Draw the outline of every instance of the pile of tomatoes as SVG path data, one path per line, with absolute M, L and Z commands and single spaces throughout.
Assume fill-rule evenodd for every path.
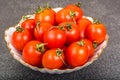
M 34 66 L 47 68 L 50 69 L 55 69 L 72 68 L 84 65 L 88 60 L 88 59 L 94 55 L 94 49 L 105 40 L 106 34 L 106 29 L 104 25 L 97 20 L 95 18 L 93 22 L 92 22 L 88 19 L 84 17 L 83 16 L 83 11 L 80 6 L 80 3 L 76 4 L 70 4 L 62 8 L 60 11 L 56 12 L 48 6 L 45 8 L 41 8 L 40 6 L 35 14 L 35 17 L 33 18 L 24 17 L 24 19 L 20 26 L 16 27 L 16 31 L 13 32 L 12 37 L 12 43 L 15 48 L 20 51 L 24 61 L 29 64 Z

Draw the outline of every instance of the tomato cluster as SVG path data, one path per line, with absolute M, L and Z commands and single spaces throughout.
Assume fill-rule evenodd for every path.
M 60 11 L 56 12 L 54 10 L 47 6 L 46 8 L 41 8 L 40 6 L 35 14 L 35 17 L 31 19 L 32 18 L 24 18 L 23 22 L 17 27 L 15 32 L 12 35 L 12 43 L 15 48 L 20 51 L 24 61 L 31 65 L 39 67 L 43 67 L 51 69 L 55 69 L 72 68 L 84 65 L 88 60 L 88 59 L 94 55 L 94 49 L 105 40 L 106 34 L 106 29 L 104 25 L 97 20 L 95 20 L 92 22 L 88 19 L 84 17 L 83 16 L 83 11 L 81 8 L 79 3 L 77 4 L 70 4 L 61 9 Z

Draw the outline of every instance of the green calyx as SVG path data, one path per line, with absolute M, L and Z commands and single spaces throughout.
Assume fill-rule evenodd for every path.
M 40 26 L 40 22 L 39 20 L 36 24 L 36 26 Z
M 100 21 L 97 19 L 93 19 L 93 24 L 100 24 Z
M 44 9 L 43 8 L 39 6 L 36 12 L 37 13 L 39 13 L 43 12 Z
M 72 30 L 72 27 L 70 23 L 67 23 L 66 25 L 68 32 L 71 28 Z
M 70 13 L 70 15 L 73 19 L 75 16 L 75 12 L 71 10 Z
M 31 17 L 29 16 L 30 17 L 24 16 L 22 16 L 22 19 L 25 20 L 29 19 Z
M 57 48 L 56 51 L 57 56 L 61 56 L 63 51 L 59 48 Z
M 81 3 L 79 2 L 75 4 L 77 7 L 81 8 Z
M 42 53 L 46 52 L 45 51 L 45 47 L 43 46 L 46 44 L 43 43 L 39 43 L 41 44 L 36 44 L 36 47 L 37 51 L 41 52 Z
M 17 28 L 16 26 L 16 31 L 19 32 L 25 31 L 24 30 L 22 27 L 18 26 Z
M 86 43 L 82 40 L 81 40 L 76 43 L 80 46 L 84 46 L 85 44 Z
M 98 42 L 94 41 L 93 44 L 94 49 L 98 46 Z

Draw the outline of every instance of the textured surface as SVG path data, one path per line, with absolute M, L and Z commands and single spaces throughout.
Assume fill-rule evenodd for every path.
M 0 0 L 0 33 L 1 31 L 0 38 L 0 51 L 1 49 L 0 56 L 0 80 L 116 80 L 114 79 L 119 80 L 120 78 L 120 41 L 119 43 L 120 37 L 120 27 L 119 29 L 120 23 L 120 8 L 119 10 L 120 4 L 120 0 L 115 0 L 117 1 L 111 0 L 67 0 L 3 0 L 5 1 Z M 89 16 L 97 18 L 106 25 L 107 31 L 107 32 L 110 36 L 108 45 L 103 52 L 103 53 L 99 59 L 92 64 L 85 68 L 81 70 L 67 74 L 58 75 L 56 74 L 53 75 L 40 73 L 41 72 L 34 71 L 24 66 L 12 58 L 12 56 L 11 56 L 4 40 L 4 30 L 11 26 L 13 26 L 18 23 L 18 22 L 21 18 L 24 15 L 34 13 L 35 9 L 40 5 L 42 6 L 48 3 L 53 7 L 61 7 L 66 5 L 70 3 L 75 3 L 79 1 L 83 2 L 82 3 L 82 7 L 84 11 L 84 14 Z

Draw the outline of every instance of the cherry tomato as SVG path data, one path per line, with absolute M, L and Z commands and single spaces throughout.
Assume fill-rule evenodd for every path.
M 92 24 L 92 22 L 86 18 L 82 18 L 78 20 L 77 23 L 79 28 L 80 34 L 79 39 L 85 38 L 86 37 L 85 34 L 85 30 L 88 26 Z
M 51 49 L 46 51 L 43 56 L 42 61 L 43 67 L 51 69 L 57 69 L 61 68 L 64 64 L 64 54 L 62 50 L 58 48 L 56 49 Z
M 26 29 L 30 30 L 31 33 L 35 32 L 34 31 L 35 26 L 36 28 L 36 23 L 34 19 L 27 19 L 21 23 L 21 27 Z
M 78 29 L 78 26 L 72 22 L 64 22 L 62 23 L 58 26 L 63 27 L 64 27 L 67 37 L 66 44 L 68 45 L 72 43 L 73 42 L 77 41 L 79 38 L 79 33 L 80 33 Z
M 34 39 L 33 38 L 33 37 L 30 31 L 29 30 L 18 27 L 17 26 L 16 30 L 12 35 L 12 43 L 14 47 L 18 50 L 22 51 L 24 46 L 25 46 L 26 43 Z
M 84 43 L 84 44 L 88 46 L 89 57 L 92 57 L 94 53 L 94 48 L 92 43 L 89 39 L 83 38 L 85 39 L 81 39 Z
M 44 23 L 36 23 L 39 24 L 35 27 L 34 32 L 35 39 L 40 41 L 43 42 L 43 37 L 45 33 L 46 32 L 53 26 L 49 23 L 42 22 Z
M 58 24 L 59 24 L 63 22 L 70 21 L 74 21 L 76 23 L 75 19 L 74 15 L 75 17 L 74 11 L 71 10 L 67 8 L 64 8 L 62 9 L 56 13 L 56 17 L 55 17 L 57 25 Z
M 47 22 L 53 25 L 55 24 L 55 13 L 56 15 L 55 11 L 54 11 L 50 8 L 44 8 L 46 9 L 39 8 L 37 13 L 35 14 L 35 18 L 36 22 L 40 21 L 41 22 Z
M 38 41 L 34 40 L 33 40 L 29 42 L 25 45 L 25 46 L 22 53 L 22 58 L 23 56 L 24 61 L 31 65 L 39 67 L 42 65 L 42 58 L 44 51 L 45 53 L 45 48 L 44 44 Z
M 75 15 L 75 19 L 77 20 L 82 18 L 83 14 L 83 10 L 81 8 L 81 4 L 79 3 L 77 4 L 70 4 L 65 7 L 66 8 L 70 9 L 70 10 L 74 11 Z
M 101 23 L 95 20 L 94 19 L 94 23 L 92 24 L 88 27 L 87 27 L 86 31 L 86 35 L 89 40 L 91 40 L 94 44 L 98 44 L 96 45 L 94 45 L 95 49 L 97 46 L 97 45 L 101 43 L 105 40 L 106 34 L 106 30 L 105 26 Z
M 47 31 L 44 35 L 44 43 L 47 43 L 47 47 L 52 48 L 60 48 L 65 44 L 66 40 L 66 35 L 64 31 L 57 28 L 52 28 L 51 30 Z
M 66 51 L 65 57 L 67 62 L 70 66 L 75 67 L 84 65 L 87 61 L 89 56 L 88 49 L 88 48 L 85 44 L 84 46 L 84 42 L 82 41 L 78 42 L 75 42 L 73 43 L 69 46 L 68 47 Z

